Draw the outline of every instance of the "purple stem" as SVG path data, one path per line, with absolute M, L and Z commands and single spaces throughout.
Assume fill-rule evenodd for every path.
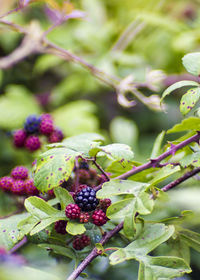
M 100 165 L 96 162 L 96 157 L 93 161 L 93 164 L 99 169 L 102 174 L 106 177 L 107 181 L 110 181 L 110 178 L 109 177 Z
M 193 142 L 197 142 L 200 138 L 200 132 L 198 131 L 195 135 L 176 145 L 172 145 L 170 149 L 154 159 L 150 159 L 150 161 L 133 169 L 119 176 L 114 178 L 115 179 L 125 179 L 131 176 L 149 168 L 153 167 L 157 167 L 159 162 L 171 155 L 172 155 L 178 150 L 184 147 Z
M 18 243 L 10 250 L 9 251 L 10 254 L 14 253 L 16 251 L 20 248 L 27 243 L 28 240 L 26 236 L 24 236 L 24 238 Z

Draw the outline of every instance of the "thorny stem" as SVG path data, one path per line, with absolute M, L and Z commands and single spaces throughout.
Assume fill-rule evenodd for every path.
M 80 274 L 89 264 L 94 259 L 98 256 L 100 255 L 100 254 L 95 247 L 91 252 L 85 259 L 73 272 L 66 280 L 75 280 Z M 196 174 L 200 172 L 200 167 L 198 168 L 197 168 L 184 174 L 184 175 L 167 185 L 160 189 L 164 192 L 166 192 L 178 185 L 182 182 L 192 177 Z M 123 226 L 124 222 L 122 222 L 118 225 L 112 230 L 106 233 L 100 241 L 99 243 L 100 243 L 103 245 L 109 241 L 112 237 L 123 229 Z M 152 197 L 151 197 L 152 199 L 154 198 Z M 135 214 L 138 215 L 138 214 L 139 213 Z
M 106 177 L 107 181 L 111 180 L 110 179 L 109 177 L 100 165 L 96 162 L 96 157 L 93 161 L 94 165 L 100 170 L 102 174 Z
M 174 155 L 176 151 L 184 147 L 193 142 L 197 142 L 200 138 L 200 132 L 197 132 L 197 134 L 176 145 L 172 145 L 171 148 L 156 158 L 152 159 L 150 159 L 150 161 L 133 169 L 117 177 L 114 178 L 117 179 L 125 179 L 131 176 L 149 168 L 159 166 L 159 162 L 171 155 Z

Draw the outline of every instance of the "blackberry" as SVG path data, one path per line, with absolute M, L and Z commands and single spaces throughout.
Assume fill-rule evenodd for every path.
M 111 204 L 111 200 L 107 198 L 105 199 L 100 200 L 100 207 L 105 213 L 107 209 Z
M 82 160 L 79 164 L 79 169 L 82 169 L 89 170 L 89 166 L 87 162 L 88 161 Z
M 41 145 L 39 137 L 35 136 L 30 136 L 26 139 L 25 144 L 25 146 L 28 150 L 33 151 L 34 151 L 39 149 Z
M 7 191 L 11 191 L 12 189 L 13 184 L 14 182 L 13 178 L 5 176 L 5 177 L 0 178 L 0 188 L 2 188 L 2 190 Z
M 22 129 L 18 130 L 16 130 L 13 135 L 13 143 L 15 147 L 19 148 L 23 147 L 27 136 L 26 132 Z
M 81 237 L 76 237 L 72 244 L 74 249 L 77 250 L 81 250 L 83 249 L 90 244 L 90 237 L 86 235 L 82 235 Z
M 79 179 L 79 183 L 83 184 L 88 182 L 88 181 L 90 178 L 90 174 L 88 170 L 83 169 L 79 169 L 78 172 Z
M 59 220 L 58 222 L 57 220 L 54 227 L 56 232 L 60 234 L 64 234 L 63 235 L 67 233 L 66 229 L 67 221 L 63 220 Z
M 90 218 L 90 217 L 89 213 L 85 212 L 81 212 L 80 214 L 79 221 L 82 223 L 88 223 Z
M 38 133 L 39 131 L 40 124 L 41 120 L 41 117 L 36 115 L 31 115 L 29 116 L 28 116 L 25 122 L 24 127 L 25 131 L 29 134 L 31 134 Z
M 99 209 L 101 210 L 97 210 L 93 212 L 92 219 L 93 224 L 98 225 L 96 226 L 101 226 L 105 224 L 108 220 L 107 216 L 106 215 L 103 210 Z
M 51 197 L 55 197 L 54 190 L 55 189 L 52 189 L 48 191 L 48 195 Z
M 83 189 L 78 193 L 76 194 L 75 199 L 76 204 L 80 207 L 82 211 L 91 211 L 95 209 L 96 209 L 97 205 L 98 205 L 99 201 L 96 197 L 96 193 L 91 187 L 87 187 Z
M 92 180 L 95 180 L 97 176 L 97 171 L 94 169 L 89 169 L 90 176 Z
M 74 204 L 70 204 L 66 207 L 65 212 L 66 216 L 70 219 L 78 219 L 80 215 L 80 209 L 78 205 Z
M 97 185 L 102 184 L 108 181 L 108 180 L 104 174 L 100 174 L 102 175 L 98 175 L 97 180 L 97 184 L 99 184 Z
M 56 128 L 55 128 L 53 132 L 49 135 L 48 141 L 51 143 L 61 142 L 62 141 L 64 136 L 63 135 L 62 131 L 60 129 Z
M 25 181 L 24 182 L 25 193 L 30 196 L 38 195 L 39 193 L 38 189 L 35 187 L 33 179 L 29 179 Z
M 18 166 L 14 168 L 11 172 L 11 176 L 15 179 L 20 179 L 24 180 L 28 178 L 28 169 L 26 167 L 22 166 Z
M 23 180 L 14 180 L 12 187 L 11 192 L 17 195 L 24 195 L 25 191 L 25 185 Z
M 42 118 L 40 125 L 40 133 L 46 135 L 48 135 L 52 133 L 54 129 L 53 122 L 54 121 L 50 118 Z

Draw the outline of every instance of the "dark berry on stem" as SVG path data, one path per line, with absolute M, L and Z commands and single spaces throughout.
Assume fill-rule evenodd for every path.
M 82 169 L 89 170 L 89 166 L 87 162 L 88 161 L 82 160 L 79 164 L 79 169 Z
M 66 216 L 70 219 L 78 219 L 80 215 L 80 209 L 78 205 L 74 204 L 70 204 L 66 207 L 65 212 Z
M 11 172 L 11 176 L 15 179 L 19 179 L 26 180 L 24 179 L 28 178 L 28 169 L 26 167 L 22 166 L 18 166 L 14 168 Z
M 108 220 L 108 219 L 104 211 L 100 209 L 101 210 L 96 210 L 93 212 L 92 219 L 93 224 L 98 225 L 96 226 L 101 226 L 105 224 Z
M 90 174 L 88 170 L 83 169 L 79 169 L 78 171 L 79 181 L 81 184 L 87 183 L 87 182 L 90 178 Z
M 41 117 L 36 115 L 31 115 L 29 116 L 28 116 L 25 122 L 24 127 L 25 131 L 29 134 L 31 134 L 38 133 L 39 131 L 40 124 L 41 120 Z
M 80 217 L 79 218 L 81 223 L 88 223 L 90 218 L 90 217 L 89 213 L 85 212 L 81 212 L 80 215 Z
M 33 179 L 27 179 L 29 180 L 25 180 L 24 183 L 25 193 L 30 196 L 38 195 L 39 193 L 38 189 L 35 187 Z
M 104 211 L 108 210 L 107 209 L 111 204 L 111 200 L 107 198 L 105 199 L 100 200 L 100 208 Z
M 5 177 L 0 178 L 0 188 L 5 191 L 11 191 L 13 186 L 14 181 L 13 178 L 5 176 Z
M 66 234 L 67 233 L 66 230 L 67 221 L 61 220 L 58 221 L 57 220 L 54 227 L 56 232 L 60 234 Z
M 12 191 L 11 189 L 12 193 L 13 193 L 17 195 L 24 195 L 25 191 L 25 185 L 23 180 L 14 180 L 12 187 Z
M 74 249 L 77 250 L 81 250 L 85 248 L 86 246 L 90 245 L 90 237 L 86 235 L 82 235 L 81 237 L 76 237 L 72 244 Z
M 19 148 L 24 146 L 25 140 L 27 136 L 26 132 L 22 129 L 15 131 L 13 137 L 13 143 L 15 147 Z
M 26 139 L 25 144 L 25 146 L 28 150 L 33 151 L 34 151 L 39 149 L 41 145 L 39 137 L 35 136 L 30 136 Z
M 96 197 L 96 193 L 91 187 L 87 187 L 83 189 L 78 193 L 76 194 L 75 199 L 76 204 L 80 207 L 82 211 L 90 211 L 95 210 L 99 202 L 99 201 Z

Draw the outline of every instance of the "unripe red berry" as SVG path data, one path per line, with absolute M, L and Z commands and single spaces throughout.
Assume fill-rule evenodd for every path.
M 53 132 L 49 135 L 48 141 L 51 143 L 61 142 L 63 138 L 63 134 L 61 130 L 57 128 L 55 128 Z
M 102 175 L 98 175 L 97 184 L 99 184 L 97 185 L 102 184 L 108 181 L 108 180 L 104 174 L 100 174 Z
M 22 166 L 18 166 L 14 168 L 11 172 L 11 176 L 15 179 L 19 179 L 26 180 L 24 179 L 28 178 L 28 169 L 26 167 Z
M 57 220 L 54 227 L 56 232 L 60 234 L 66 234 L 67 233 L 66 229 L 67 221 L 63 220 L 59 220 L 58 222 Z
M 79 219 L 80 223 L 88 223 L 90 218 L 90 217 L 89 213 L 85 212 L 81 212 L 80 215 Z
M 14 180 L 12 187 L 12 191 L 11 189 L 12 193 L 13 193 L 17 195 L 24 195 L 25 191 L 25 185 L 23 180 Z
M 38 195 L 39 193 L 38 189 L 35 187 L 33 179 L 29 179 L 25 181 L 24 182 L 25 193 L 30 196 Z
M 48 191 L 48 195 L 52 197 L 54 197 L 55 196 L 54 191 L 54 189 L 52 189 Z
M 14 146 L 18 148 L 23 147 L 27 136 L 26 132 L 22 129 L 18 130 L 17 129 L 14 133 L 13 138 L 13 142 Z
M 28 150 L 33 151 L 37 150 L 39 149 L 41 145 L 39 137 L 35 136 L 31 136 L 27 137 L 27 138 L 25 142 L 25 146 Z
M 80 209 L 78 205 L 74 204 L 70 204 L 66 207 L 65 212 L 66 216 L 70 219 L 78 219 L 80 215 Z
M 83 249 L 90 244 L 90 237 L 86 235 L 82 235 L 81 237 L 75 237 L 77 238 L 73 241 L 73 245 L 72 243 L 74 249 L 77 250 L 81 250 Z
M 83 184 L 87 183 L 87 182 L 90 178 L 90 174 L 88 170 L 83 169 L 79 169 L 78 171 L 79 183 Z
M 5 176 L 5 177 L 0 178 L 0 188 L 2 188 L 2 190 L 7 191 L 8 191 L 8 192 L 12 190 L 13 185 L 14 181 L 13 178 Z
M 89 169 L 90 177 L 92 180 L 96 179 L 97 175 L 97 171 L 94 169 Z
M 111 200 L 107 198 L 105 199 L 100 200 L 100 207 L 98 208 L 101 208 L 105 213 L 107 209 L 111 204 Z
M 52 133 L 54 129 L 53 122 L 53 120 L 49 118 L 46 118 L 42 119 L 42 120 L 40 124 L 40 133 L 46 135 L 48 135 Z
M 103 210 L 99 209 L 101 210 L 96 210 L 93 212 L 92 219 L 93 224 L 98 225 L 96 226 L 101 226 L 105 224 L 108 220 L 107 216 L 106 215 Z

